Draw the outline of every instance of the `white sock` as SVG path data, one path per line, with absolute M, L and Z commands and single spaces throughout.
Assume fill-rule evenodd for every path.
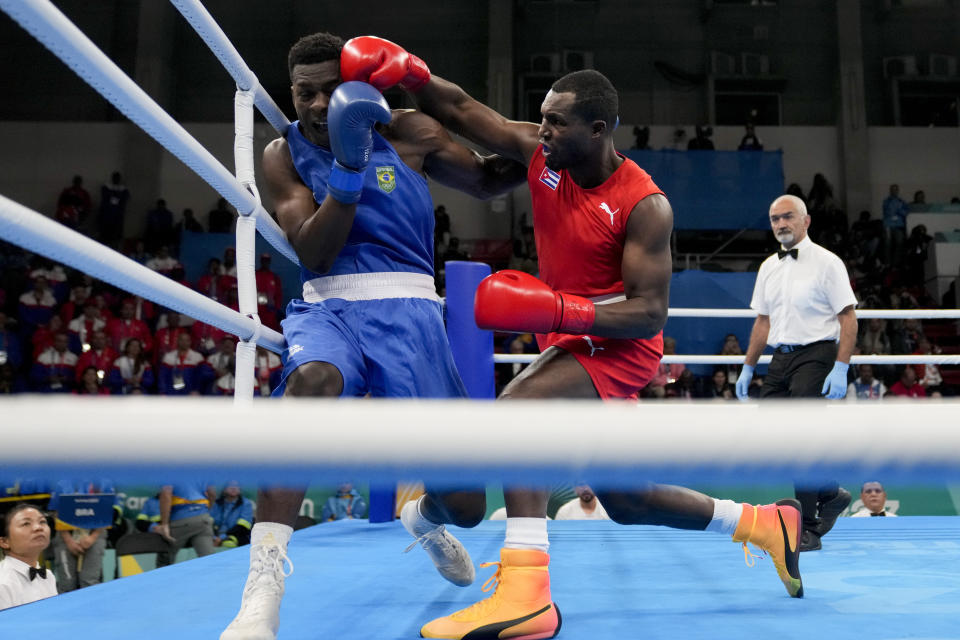
M 251 531 L 251 546 L 259 544 L 268 534 L 272 534 L 275 540 L 285 549 L 289 543 L 293 530 L 290 526 L 278 523 L 270 522 L 256 522 Z
M 714 511 L 713 518 L 707 526 L 705 530 L 732 535 L 734 534 L 743 512 L 743 504 L 728 500 L 724 500 L 714 499 Z
M 413 529 L 417 536 L 421 536 L 435 529 L 441 525 L 439 523 L 435 523 L 425 517 L 421 510 L 422 502 L 426 496 L 422 495 L 416 501 L 416 514 L 417 518 L 413 524 Z
M 547 530 L 547 522 L 545 518 L 522 517 L 507 517 L 506 524 L 505 548 L 520 549 L 534 549 L 548 553 L 549 545 Z

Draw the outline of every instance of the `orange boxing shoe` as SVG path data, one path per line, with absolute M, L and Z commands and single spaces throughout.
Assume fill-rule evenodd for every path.
M 519 640 L 536 640 L 556 637 L 562 622 L 559 610 L 551 598 L 549 572 L 549 554 L 536 550 L 502 548 L 500 563 L 483 563 L 481 567 L 498 566 L 497 572 L 483 586 L 483 592 L 496 588 L 490 597 L 450 615 L 433 620 L 420 629 L 420 637 L 456 640 L 495 640 L 511 638 Z
M 799 502 L 793 499 L 784 499 L 770 505 L 755 506 L 744 503 L 742 515 L 733 536 L 733 542 L 742 542 L 747 566 L 754 566 L 756 556 L 751 554 L 747 546 L 748 542 L 769 553 L 779 576 L 791 597 L 799 598 L 803 597 L 803 587 L 798 565 L 802 527 L 801 511 Z

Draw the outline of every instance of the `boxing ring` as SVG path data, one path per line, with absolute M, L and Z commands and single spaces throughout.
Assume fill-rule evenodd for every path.
M 261 205 L 253 178 L 252 127 L 254 106 L 281 132 L 287 121 L 214 21 L 197 0 L 171 0 L 237 81 L 235 175 L 222 166 L 46 0 L 0 0 L 0 6 L 127 116 L 194 170 L 238 209 L 237 251 L 240 309 L 238 313 L 173 282 L 15 202 L 0 196 L 0 235 L 14 243 L 239 336 L 236 401 L 180 398 L 75 399 L 23 397 L 0 401 L 4 425 L 0 462 L 7 475 L 111 476 L 118 483 L 220 476 L 255 482 L 337 482 L 346 477 L 367 477 L 372 484 L 415 479 L 441 484 L 590 482 L 599 486 L 628 486 L 650 479 L 687 484 L 764 485 L 787 496 L 796 478 L 849 477 L 851 473 L 909 483 L 960 482 L 960 434 L 957 402 L 858 404 L 833 403 L 613 404 L 574 402 L 500 404 L 474 401 L 300 400 L 252 403 L 254 345 L 283 353 L 283 336 L 261 325 L 256 315 L 253 240 L 257 231 L 294 263 L 297 255 Z M 842 519 L 824 541 L 824 550 L 800 558 L 807 596 L 800 601 L 786 597 L 769 561 L 748 570 L 738 549 L 722 536 L 649 527 L 620 527 L 608 522 L 551 522 L 553 595 L 565 617 L 561 638 L 615 638 L 629 634 L 652 638 L 803 637 L 827 629 L 836 638 L 959 637 L 954 623 L 960 613 L 960 517 L 903 517 L 894 519 Z M 422 623 L 478 600 L 482 581 L 463 590 L 438 578 L 425 553 L 401 555 L 410 538 L 399 524 L 342 521 L 295 532 L 290 555 L 296 566 L 282 608 L 281 638 L 412 638 Z M 240 548 L 0 612 L 0 639 L 49 632 L 79 637 L 215 639 L 236 613 L 247 568 L 247 549 Z M 471 327 L 473 290 L 483 268 L 469 265 L 447 299 L 447 313 L 458 366 L 476 398 L 490 397 L 494 362 L 526 362 L 533 356 L 493 355 L 492 334 Z M 502 541 L 503 523 L 489 522 L 457 533 L 477 563 L 495 559 Z M 958 356 L 856 356 L 853 362 L 958 364 Z M 865 317 L 957 318 L 956 310 L 862 311 Z M 667 356 L 663 362 L 737 364 L 743 356 Z M 715 317 L 727 313 L 750 317 L 750 310 L 670 309 L 671 316 Z M 347 428 L 350 438 L 330 438 L 330 430 Z

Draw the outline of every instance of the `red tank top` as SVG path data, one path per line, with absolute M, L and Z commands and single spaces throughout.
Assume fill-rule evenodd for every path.
M 545 160 L 539 145 L 531 160 L 528 171 L 528 183 L 532 201 L 534 227 L 541 279 L 556 290 L 588 297 L 624 292 L 621 265 L 626 234 L 626 222 L 636 204 L 651 194 L 662 193 L 647 173 L 627 157 L 617 170 L 602 184 L 589 190 L 578 187 L 565 171 L 555 172 L 545 166 Z

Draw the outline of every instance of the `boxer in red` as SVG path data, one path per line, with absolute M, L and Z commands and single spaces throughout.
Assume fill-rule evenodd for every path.
M 573 72 L 556 81 L 542 103 L 540 124 L 511 121 L 468 96 L 460 87 L 430 74 L 426 64 L 392 42 L 366 35 L 346 43 L 340 60 L 344 80 L 364 80 L 383 90 L 417 76 L 416 89 L 408 89 L 421 109 L 458 134 L 498 154 L 527 164 L 540 271 L 540 279 L 515 271 L 500 271 L 484 280 L 476 292 L 475 317 L 482 328 L 536 333 L 543 354 L 504 389 L 500 399 L 535 398 L 634 399 L 656 372 L 662 353 L 662 328 L 666 320 L 672 263 L 669 244 L 673 214 L 668 200 L 645 171 L 615 150 L 612 133 L 617 124 L 618 94 L 607 78 L 593 70 Z M 560 631 L 561 617 L 550 593 L 546 508 L 548 493 L 543 489 L 506 488 L 507 532 L 492 596 L 468 608 L 430 622 L 420 630 L 423 638 L 551 638 Z M 650 484 L 638 490 L 596 491 L 611 518 L 622 524 L 648 524 L 729 533 L 735 542 L 752 543 L 769 552 L 790 596 L 803 596 L 799 568 L 800 504 L 792 499 L 761 507 L 717 499 L 680 487 Z M 457 515 L 447 511 L 453 502 L 448 495 L 443 505 L 428 496 L 405 506 L 402 520 L 415 536 L 431 527 L 464 520 L 463 512 L 485 512 L 484 495 L 463 493 Z

